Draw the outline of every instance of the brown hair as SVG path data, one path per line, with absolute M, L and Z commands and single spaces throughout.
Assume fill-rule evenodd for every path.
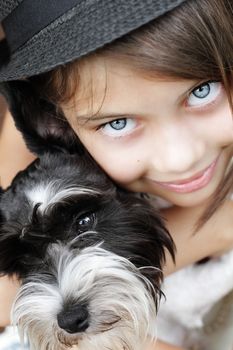
M 82 73 L 82 65 L 96 57 L 108 57 L 121 60 L 149 78 L 155 76 L 201 80 L 217 80 L 223 82 L 228 98 L 231 109 L 233 111 L 233 26 L 233 6 L 231 0 L 188 0 L 174 10 L 116 41 L 88 56 L 63 66 L 58 67 L 50 72 L 30 79 L 36 86 L 39 92 L 43 91 L 43 97 L 57 105 L 67 102 L 73 98 L 81 85 Z M 233 186 L 233 167 L 230 168 L 224 180 L 219 186 L 209 208 L 203 215 L 198 224 L 198 228 L 211 216 L 222 203 Z

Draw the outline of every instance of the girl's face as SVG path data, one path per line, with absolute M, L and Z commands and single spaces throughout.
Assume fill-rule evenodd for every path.
M 110 177 L 124 187 L 130 190 L 158 195 L 177 206 L 195 206 L 205 202 L 213 194 L 224 175 L 233 153 L 233 124 L 232 115 L 224 89 L 221 83 L 214 81 L 197 81 L 154 78 L 148 79 L 132 70 L 128 67 L 114 61 L 107 60 L 103 63 L 98 61 L 91 65 L 84 67 L 83 88 L 74 105 L 64 107 L 65 114 L 82 142 L 89 152 Z

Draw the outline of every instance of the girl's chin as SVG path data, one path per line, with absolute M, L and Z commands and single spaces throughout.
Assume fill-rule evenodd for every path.
M 163 196 L 163 198 L 173 205 L 176 206 L 188 208 L 199 206 L 202 206 L 209 202 L 210 198 L 210 196 L 197 196 L 193 197 L 189 196 L 186 196 L 182 198 L 166 198 L 166 200 Z

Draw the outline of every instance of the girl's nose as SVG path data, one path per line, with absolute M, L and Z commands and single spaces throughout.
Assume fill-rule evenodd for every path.
M 153 146 L 154 151 L 156 148 L 156 153 L 153 153 L 153 165 L 159 172 L 164 173 L 169 173 L 180 174 L 188 171 L 192 169 L 199 160 L 202 159 L 203 155 L 205 152 L 205 142 L 192 131 L 193 130 L 186 129 L 180 126 L 166 125 L 162 132 L 159 132 L 160 136 L 155 139 L 156 145 Z

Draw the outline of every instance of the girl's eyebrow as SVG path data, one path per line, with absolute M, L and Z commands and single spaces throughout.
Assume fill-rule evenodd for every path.
M 95 121 L 106 119 L 122 119 L 130 116 L 130 114 L 111 113 L 110 113 L 97 113 L 93 115 L 85 115 L 87 114 L 79 115 L 77 117 L 78 121 L 84 122 Z

